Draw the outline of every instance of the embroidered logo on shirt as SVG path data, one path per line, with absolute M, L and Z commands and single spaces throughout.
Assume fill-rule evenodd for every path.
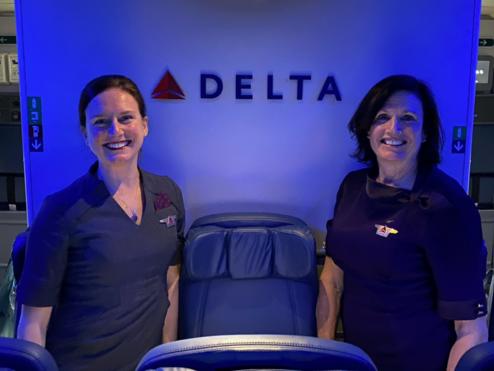
M 167 208 L 171 206 L 171 201 L 169 197 L 166 193 L 158 193 L 155 197 L 154 201 L 154 205 L 155 211 L 161 210 L 162 209 Z
M 176 215 L 171 215 L 163 219 L 161 219 L 158 221 L 162 224 L 167 224 L 165 225 L 169 228 L 176 225 Z
M 375 224 L 376 230 L 376 234 L 382 237 L 388 238 L 387 237 L 391 234 L 398 234 L 398 230 L 395 229 L 384 225 Z

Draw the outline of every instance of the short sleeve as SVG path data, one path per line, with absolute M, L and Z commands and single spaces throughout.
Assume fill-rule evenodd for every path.
M 44 306 L 54 306 L 57 302 L 67 262 L 68 236 L 67 220 L 54 199 L 48 197 L 44 202 L 29 231 L 24 264 L 22 276 L 17 289 L 17 300 L 22 304 L 39 307 Z
M 175 204 L 177 208 L 178 213 L 177 218 L 177 244 L 175 256 L 173 257 L 171 265 L 175 265 L 180 264 L 184 245 L 185 241 L 184 231 L 185 227 L 185 211 L 183 198 L 182 193 L 180 189 L 177 184 L 173 182 L 175 193 L 175 200 L 176 200 Z
M 486 300 L 483 288 L 483 280 L 485 276 L 486 264 L 486 249 L 483 241 L 479 214 L 470 199 L 465 194 L 465 199 L 457 204 L 444 207 L 430 214 L 427 220 L 426 247 L 426 253 L 428 261 L 431 267 L 437 291 L 437 309 L 442 318 L 452 320 L 470 320 L 487 314 Z

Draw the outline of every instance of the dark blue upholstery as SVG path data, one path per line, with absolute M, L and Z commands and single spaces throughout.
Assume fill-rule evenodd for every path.
M 0 338 L 0 369 L 10 369 L 18 371 L 57 371 L 58 368 L 52 356 L 42 347 L 34 343 L 22 340 L 10 338 Z
M 22 273 L 25 257 L 26 248 L 28 235 L 28 230 L 27 230 L 17 235 L 13 243 L 11 256 L 13 267 L 13 271 L 16 283 L 19 283 Z M 19 323 L 22 305 L 16 301 L 15 310 L 15 325 L 14 336 L 16 336 L 18 324 Z
M 20 280 L 24 264 L 26 247 L 27 243 L 28 234 L 28 230 L 20 233 L 16 236 L 12 248 L 12 259 L 13 265 L 14 275 L 16 282 L 19 282 Z
M 137 371 L 153 370 L 162 367 L 184 367 L 200 371 L 217 370 L 252 369 L 254 368 L 269 369 L 314 370 L 338 370 L 375 371 L 376 369 L 369 357 L 360 349 L 349 344 L 335 341 L 302 336 L 272 335 L 231 335 L 229 336 L 215 336 L 182 340 L 158 346 L 148 352 L 137 367 Z
M 315 242 L 306 224 L 299 219 L 283 215 L 260 213 L 213 214 L 199 219 L 190 227 L 185 244 L 180 285 L 180 314 L 179 335 L 181 339 L 202 336 L 237 334 L 284 334 L 312 336 L 316 334 L 315 312 L 318 284 L 317 279 Z
M 488 340 L 490 341 L 494 341 L 494 313 L 491 306 L 489 317 L 488 334 Z
M 490 371 L 494 370 L 494 342 L 488 342 L 486 343 L 480 344 L 472 348 L 464 354 L 458 363 L 455 371 Z

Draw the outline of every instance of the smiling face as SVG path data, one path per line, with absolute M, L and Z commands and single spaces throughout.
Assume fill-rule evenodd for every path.
M 144 138 L 148 132 L 148 122 L 147 117 L 142 117 L 139 111 L 138 104 L 132 95 L 121 89 L 117 88 L 111 88 L 104 91 L 92 99 L 89 103 L 85 111 L 86 115 L 86 125 L 83 129 L 87 143 L 91 150 L 96 156 L 101 165 L 106 166 L 111 166 L 123 163 L 134 163 L 137 167 L 137 161 L 138 155 L 143 143 Z
M 423 135 L 423 109 L 421 101 L 415 94 L 405 91 L 399 91 L 390 96 L 382 108 L 377 113 L 368 135 L 371 147 L 377 158 L 377 161 L 380 167 L 390 165 L 397 165 L 405 167 L 415 168 L 417 164 L 417 156 L 422 143 L 426 139 Z

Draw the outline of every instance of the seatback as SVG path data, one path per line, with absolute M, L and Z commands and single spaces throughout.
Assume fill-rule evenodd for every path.
M 376 371 L 376 367 L 366 353 L 356 346 L 337 341 L 320 339 L 313 337 L 281 335 L 229 335 L 225 336 L 214 336 L 180 340 L 155 347 L 144 356 L 135 371 L 150 371 L 170 367 L 174 367 L 205 371 L 212 370 L 266 369 L 301 370 L 335 370 Z
M 17 285 L 20 280 L 22 273 L 24 264 L 26 249 L 27 242 L 29 231 L 27 228 L 27 230 L 18 234 L 15 239 L 13 243 L 11 256 L 13 267 L 13 271 L 16 283 Z M 15 308 L 15 321 L 14 332 L 16 335 L 18 325 L 20 318 L 22 305 L 16 301 Z
M 37 371 L 57 371 L 58 368 L 51 354 L 44 348 L 34 343 L 22 340 L 10 338 L 0 338 L 0 369 L 22 370 Z
M 494 341 L 494 312 L 493 308 L 494 290 L 494 270 L 491 266 L 487 271 L 486 276 L 484 280 L 484 287 L 487 294 L 487 308 L 488 316 L 487 314 L 488 332 L 488 341 Z
M 489 371 L 494 370 L 494 342 L 489 342 L 481 344 L 475 346 L 469 350 L 463 355 L 459 361 L 455 371 Z
M 12 258 L 14 274 L 16 282 L 19 282 L 21 277 L 24 264 L 26 249 L 27 241 L 29 229 L 18 234 L 15 239 L 13 243 L 12 250 Z
M 183 262 L 180 283 L 179 337 L 183 339 L 201 336 L 236 334 L 261 334 L 316 335 L 315 310 L 318 286 L 317 280 L 315 242 L 307 225 L 299 219 L 285 215 L 262 213 L 230 213 L 206 216 L 194 222 L 188 233 L 183 254 Z

